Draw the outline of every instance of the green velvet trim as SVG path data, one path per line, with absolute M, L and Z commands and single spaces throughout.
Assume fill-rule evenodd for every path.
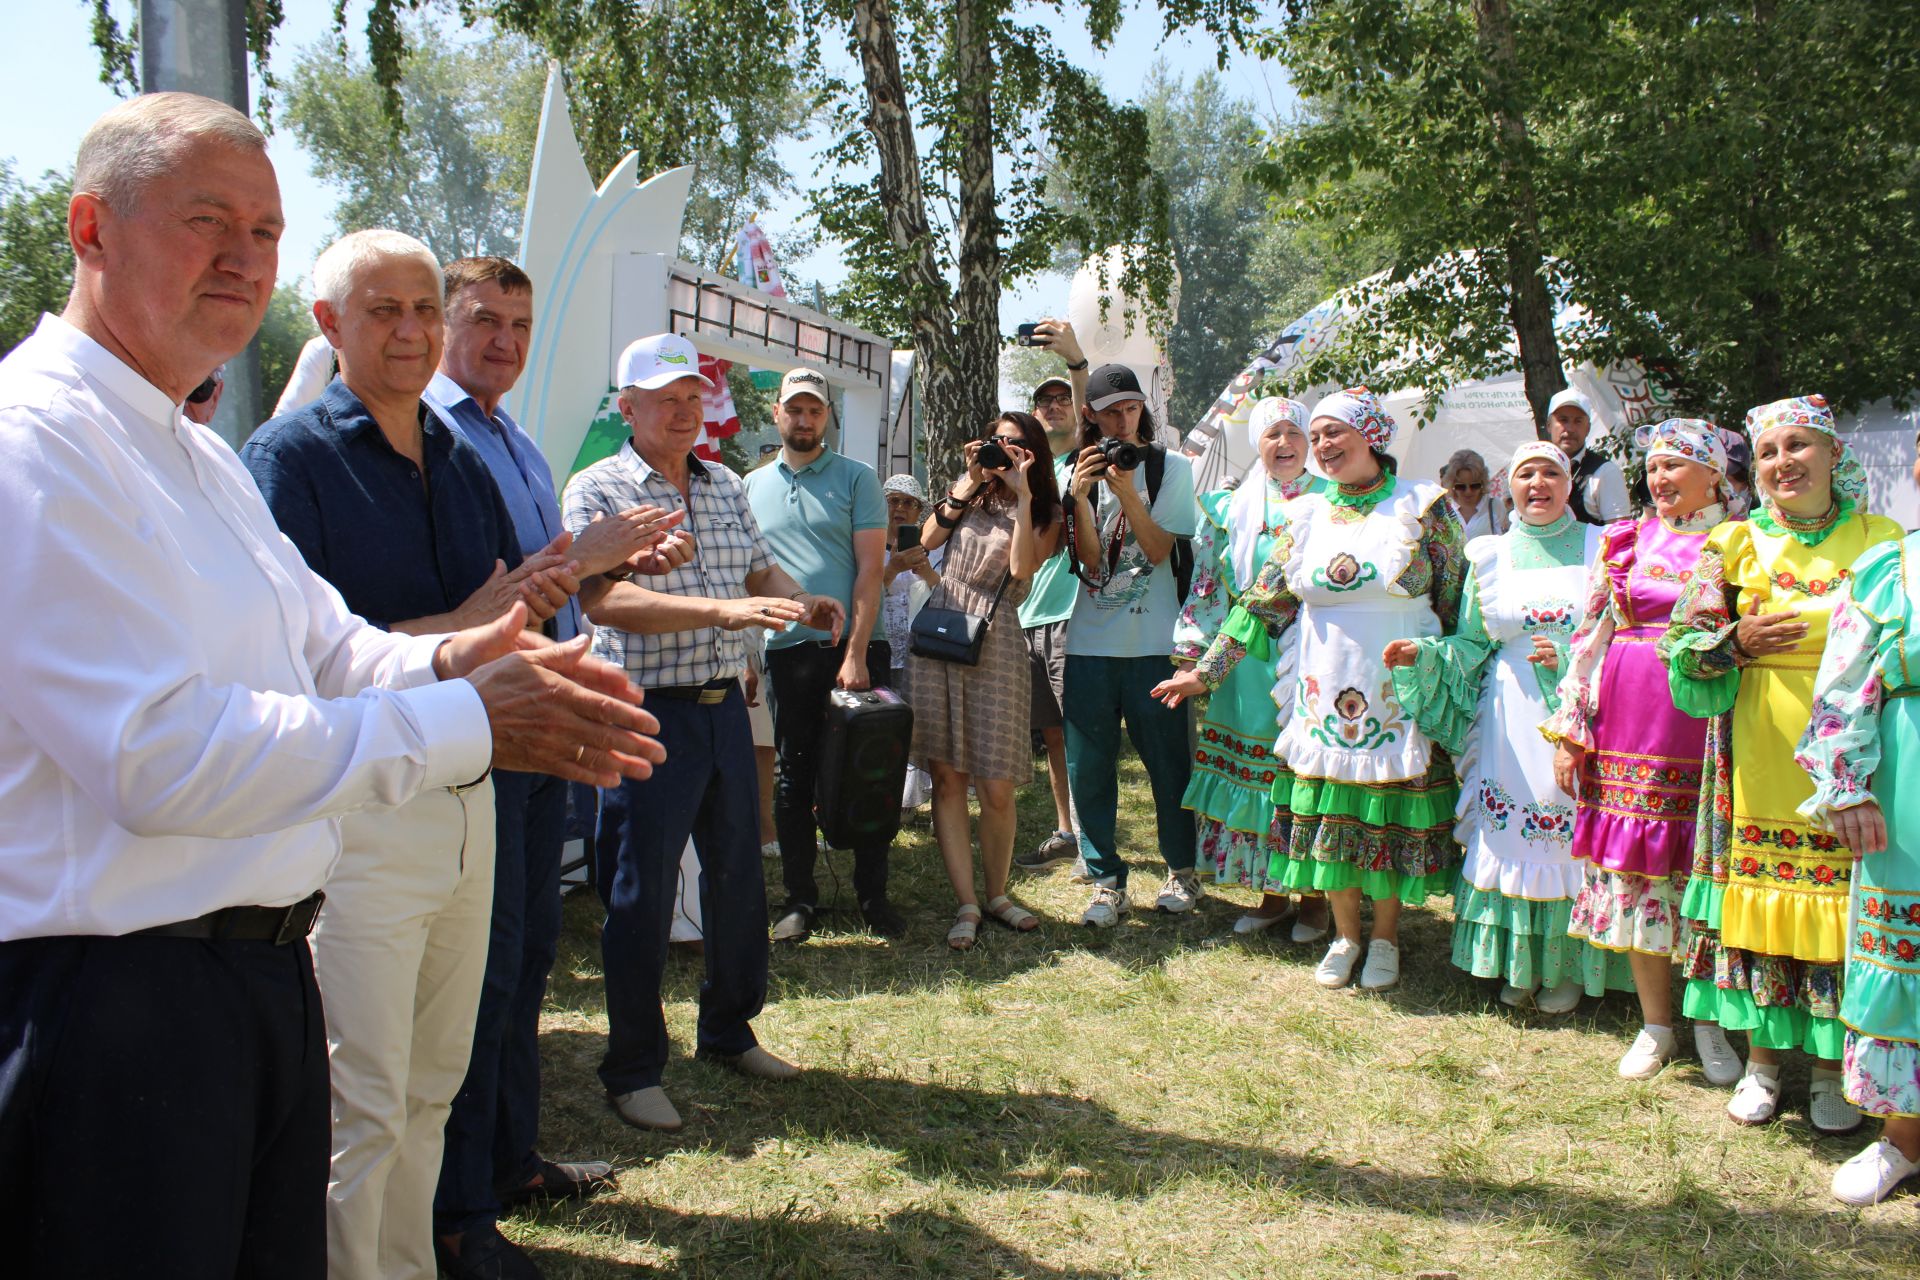
M 1409 876 L 1394 870 L 1360 870 L 1350 863 L 1291 858 L 1276 853 L 1270 861 L 1268 871 L 1268 891 L 1317 892 L 1336 892 L 1358 887 L 1368 899 L 1376 901 L 1396 899 L 1407 905 L 1422 905 L 1429 897 L 1443 896 L 1450 892 L 1457 873 L 1453 869 L 1416 876 Z
M 1348 494 L 1337 484 L 1330 485 L 1324 493 L 1331 505 L 1369 512 L 1391 498 L 1397 490 L 1398 478 L 1396 474 L 1387 471 L 1385 482 L 1379 488 L 1364 494 L 1356 495 Z
M 1727 1031 L 1747 1031 L 1755 1047 L 1774 1050 L 1801 1049 L 1815 1057 L 1836 1060 L 1844 1054 L 1845 1025 L 1837 1019 L 1815 1017 L 1802 1007 L 1757 1006 L 1748 990 L 1720 987 L 1710 979 L 1690 979 L 1685 985 L 1683 1013 L 1691 1019 L 1714 1022 Z
M 1266 622 L 1243 607 L 1236 605 L 1229 613 L 1218 634 L 1240 642 L 1248 657 L 1265 663 L 1271 659 L 1271 645 Z
M 1382 784 L 1366 785 L 1333 780 L 1290 778 L 1276 779 L 1274 800 L 1302 817 L 1336 816 L 1352 819 L 1374 828 L 1397 827 L 1416 831 L 1452 826 L 1458 798 L 1458 784 Z M 1290 784 L 1284 796 L 1279 790 L 1283 782 Z
M 1813 531 L 1798 531 L 1779 522 L 1768 504 L 1761 504 L 1749 513 L 1748 520 L 1763 531 L 1776 536 L 1786 536 L 1809 548 L 1817 547 L 1826 540 L 1854 514 L 1857 504 L 1850 497 L 1839 497 L 1833 520 L 1821 529 Z

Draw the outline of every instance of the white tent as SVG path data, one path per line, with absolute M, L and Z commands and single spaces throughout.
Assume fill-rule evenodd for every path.
M 1455 386 L 1442 395 L 1430 421 L 1422 422 L 1426 389 L 1415 386 L 1388 391 L 1375 387 L 1400 430 L 1391 450 L 1405 476 L 1436 480 L 1440 466 L 1456 449 L 1478 450 L 1491 470 L 1498 471 L 1518 445 L 1536 436 L 1520 373 L 1516 371 Z M 1352 299 L 1384 277 L 1377 276 L 1348 292 L 1326 300 L 1292 323 L 1229 384 L 1185 441 L 1185 450 L 1199 458 L 1197 482 L 1202 489 L 1220 486 L 1228 477 L 1243 475 L 1255 459 L 1244 437 L 1244 425 L 1254 402 L 1253 389 L 1271 377 L 1283 379 L 1339 339 L 1342 331 L 1361 311 Z M 1667 416 L 1667 407 L 1638 366 L 1625 365 L 1602 369 L 1587 363 L 1569 370 L 1569 381 L 1595 403 L 1600 429 L 1623 435 L 1640 424 Z M 1584 311 L 1569 305 L 1555 318 L 1557 332 L 1587 320 Z M 1337 388 L 1330 384 L 1312 387 L 1298 398 L 1309 404 Z

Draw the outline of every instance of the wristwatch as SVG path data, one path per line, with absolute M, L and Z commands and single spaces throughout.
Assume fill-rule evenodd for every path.
M 632 567 L 624 562 L 613 569 L 603 572 L 601 576 L 610 582 L 624 582 L 630 579 L 635 571 Z
M 1077 363 L 1068 362 L 1064 365 L 1068 370 L 1076 372 L 1087 369 L 1089 365 L 1089 360 L 1083 357 L 1083 359 Z

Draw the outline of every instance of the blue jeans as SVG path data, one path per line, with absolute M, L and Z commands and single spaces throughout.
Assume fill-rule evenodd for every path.
M 736 684 L 717 705 L 650 697 L 645 705 L 657 718 L 668 758 L 648 778 L 605 791 L 595 850 L 595 883 L 608 912 L 602 929 L 603 976 L 611 1032 L 598 1074 L 614 1096 L 660 1084 L 669 1044 L 659 996 L 682 855 L 690 835 L 701 867 L 700 884 L 706 975 L 700 990 L 697 1049 L 739 1054 L 756 1045 L 750 1022 L 764 1005 L 769 942 L 758 830 L 758 778 L 744 696 Z
M 1160 852 L 1170 871 L 1192 871 L 1196 861 L 1196 830 L 1193 814 L 1182 805 L 1192 766 L 1185 708 L 1169 708 L 1151 697 L 1150 690 L 1174 672 L 1167 657 L 1103 657 L 1068 654 L 1065 661 L 1063 718 L 1070 790 L 1081 827 L 1078 843 L 1092 878 L 1125 888 L 1129 868 L 1116 847 L 1117 773 L 1122 723 L 1146 770 L 1154 799 Z
M 494 774 L 497 850 L 489 949 L 467 1077 L 454 1100 L 445 1131 L 443 1164 L 435 1200 L 435 1230 L 446 1235 L 496 1221 L 500 1207 L 495 1193 L 525 1184 L 537 1171 L 536 1144 L 540 1093 L 538 1021 L 562 923 L 559 872 L 564 835 L 567 782 L 547 775 L 501 772 Z

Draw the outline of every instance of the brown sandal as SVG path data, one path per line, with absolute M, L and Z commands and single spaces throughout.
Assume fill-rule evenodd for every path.
M 982 921 L 981 909 L 976 904 L 963 904 L 957 909 L 955 922 L 946 935 L 948 945 L 952 950 L 965 951 L 972 949 L 976 942 L 978 926 Z

